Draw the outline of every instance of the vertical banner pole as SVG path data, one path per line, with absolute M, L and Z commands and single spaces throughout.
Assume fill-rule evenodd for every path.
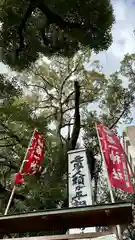
M 33 138 L 33 137 L 35 133 L 36 129 L 34 129 L 31 139 L 30 139 L 28 147 L 24 157 L 24 159 L 20 167 L 19 173 L 20 172 L 21 172 L 25 163 L 27 160 L 25 160 L 27 156 L 29 148 L 30 148 Z M 16 188 L 16 185 L 14 185 L 14 186 L 11 193 L 8 203 L 6 209 L 4 213 L 4 215 L 7 215 L 8 212 L 11 204 L 12 200 L 13 199 Z
M 16 188 L 15 184 L 13 188 L 8 202 L 4 215 L 7 215 L 9 209 L 14 195 Z
M 129 161 L 129 159 L 126 153 L 125 152 L 124 150 L 125 156 L 126 154 L 127 166 L 128 168 L 128 165 L 131 172 L 131 174 L 134 180 L 134 184 L 135 182 L 135 174 Z
M 112 189 L 109 178 L 107 171 L 107 167 L 106 163 L 102 149 L 101 143 L 98 130 L 97 127 L 96 123 L 95 125 L 96 131 L 99 144 L 101 155 L 102 158 L 105 165 L 106 173 L 108 187 L 110 194 L 112 204 L 113 203 L 115 203 L 114 195 Z M 118 235 L 120 240 L 122 239 L 120 226 L 118 224 L 116 227 Z
M 135 174 L 132 168 L 131 163 L 130 163 L 128 154 L 125 148 L 124 137 L 124 135 L 122 139 L 123 139 L 123 145 L 122 143 L 123 147 L 122 145 L 123 149 L 124 153 L 125 153 L 127 162 L 128 163 L 127 166 L 128 164 L 127 168 L 129 165 L 129 168 L 131 172 L 132 178 L 133 176 L 134 184 L 135 182 Z M 134 189 L 135 191 L 135 188 Z

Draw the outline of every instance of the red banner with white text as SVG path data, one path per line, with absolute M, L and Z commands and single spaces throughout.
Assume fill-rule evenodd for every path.
M 99 136 L 99 139 L 101 143 L 102 150 L 106 164 L 108 174 L 110 182 L 113 187 L 118 188 L 126 192 L 132 193 L 134 192 L 133 189 L 130 177 L 129 169 L 128 168 L 126 156 L 124 152 L 121 144 L 119 139 L 112 130 L 109 129 L 102 124 L 96 125 Z
M 24 181 L 23 176 L 26 175 L 33 175 L 40 171 L 44 158 L 44 152 L 45 144 L 43 136 L 36 130 L 35 130 L 33 135 L 31 143 L 27 151 L 27 155 L 23 162 L 23 167 L 20 171 L 20 172 L 16 174 L 15 179 L 15 184 L 22 184 Z

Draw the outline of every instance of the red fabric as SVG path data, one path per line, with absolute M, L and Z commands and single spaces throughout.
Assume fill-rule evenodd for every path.
M 31 145 L 29 149 L 28 148 L 28 153 L 26 159 L 25 159 L 26 161 L 23 168 L 21 172 L 21 174 L 25 175 L 28 174 L 32 175 L 37 173 L 40 169 L 42 165 L 42 163 L 44 159 L 44 145 L 45 145 L 43 137 L 41 135 L 38 131 L 35 131 Z
M 16 185 L 23 184 L 24 183 L 24 179 L 22 175 L 20 173 L 16 173 L 15 175 L 14 182 Z
M 104 156 L 107 168 L 107 170 L 110 182 L 113 187 L 118 188 L 126 192 L 133 193 L 134 193 L 131 181 L 128 167 L 125 153 L 124 152 L 121 144 L 119 138 L 115 135 L 113 131 L 109 129 L 102 124 L 97 125 L 97 127 L 98 131 L 102 149 Z

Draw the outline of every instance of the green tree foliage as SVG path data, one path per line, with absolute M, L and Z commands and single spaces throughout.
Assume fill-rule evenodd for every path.
M 99 144 L 98 144 L 96 131 L 94 127 L 95 122 L 102 122 L 107 126 L 110 128 L 114 128 L 117 132 L 117 128 L 119 124 L 123 122 L 128 123 L 130 123 L 132 119 L 131 114 L 131 107 L 134 106 L 134 95 L 132 90 L 130 87 L 130 83 L 129 81 L 129 86 L 128 88 L 124 87 L 122 81 L 120 77 L 120 73 L 117 72 L 110 76 L 106 82 L 104 89 L 104 93 L 100 99 L 97 109 L 93 111 L 89 108 L 84 111 L 85 118 L 84 119 L 84 126 L 83 130 L 84 132 L 83 137 L 85 146 L 88 148 L 92 148 L 95 155 L 100 152 L 99 151 Z M 105 181 L 101 181 L 101 178 L 103 178 L 103 175 L 100 176 L 99 173 L 102 173 L 102 162 L 101 158 L 97 158 L 95 175 L 94 182 L 95 189 L 94 194 L 94 200 L 97 201 L 97 194 L 98 192 L 97 188 L 104 189 L 104 185 L 103 182 Z
M 0 17 L 2 25 L 1 28 L 0 41 L 2 57 L 3 61 L 13 67 L 17 67 L 20 69 L 27 67 L 30 63 L 35 61 L 39 56 L 40 53 L 46 56 L 50 56 L 54 54 L 59 54 L 63 56 L 72 56 L 80 48 L 88 46 L 97 52 L 108 48 L 112 42 L 111 29 L 114 20 L 112 8 L 110 0 L 99 0 L 101 1 L 90 0 L 85 1 L 67 0 L 69 1 L 61 0 L 56 1 L 52 0 L 47 1 L 41 0 L 4 0 L 0 2 Z
M 37 127 L 46 138 L 46 147 L 48 162 L 48 168 L 45 161 L 41 174 L 35 177 L 27 177 L 24 185 L 17 187 L 16 194 L 10 209 L 10 213 L 39 210 L 44 210 L 50 208 L 67 207 L 68 203 L 67 194 L 67 151 L 73 149 L 72 140 L 75 139 L 75 147 L 81 146 L 81 139 L 83 138 L 85 147 L 92 149 L 96 155 L 99 151 L 95 129 L 95 121 L 102 121 L 110 127 L 114 126 L 116 127 L 121 120 L 129 119 L 130 109 L 134 103 L 134 96 L 130 87 L 124 88 L 120 79 L 120 75 L 116 73 L 107 78 L 99 70 L 97 63 L 92 63 L 89 71 L 86 70 L 84 62 L 90 61 L 90 53 L 87 51 L 78 53 L 72 58 L 54 57 L 48 64 L 44 58 L 39 62 L 33 65 L 29 71 L 26 70 L 21 73 L 17 74 L 11 78 L 0 76 L 3 81 L 3 88 L 5 92 L 0 103 L 0 185 L 0 212 L 3 214 L 10 193 L 13 186 L 13 177 L 15 172 L 17 172 L 24 156 L 33 128 Z M 97 156 L 96 169 L 94 178 L 95 200 L 96 203 L 109 201 L 108 195 L 104 182 L 102 172 L 102 161 Z M 76 90 L 74 81 L 78 81 L 80 87 L 79 108 L 80 120 L 79 129 L 79 133 L 75 134 L 76 130 L 78 131 L 78 119 L 76 116 Z M 11 93 L 8 89 L 12 89 Z
M 128 79 L 129 83 L 130 90 L 131 89 L 134 93 L 135 87 L 135 54 L 131 54 L 131 55 L 128 54 L 126 55 L 125 56 L 121 63 L 121 70 L 120 68 L 121 75 Z
M 93 126 L 94 122 L 93 121 L 93 116 L 96 121 L 100 120 L 109 127 L 115 129 L 121 122 L 130 123 L 132 119 L 131 114 L 131 108 L 134 107 L 134 86 L 133 71 L 134 67 L 133 58 L 134 55 L 127 55 L 121 63 L 120 71 L 110 76 L 109 81 L 105 90 L 104 95 L 100 103 L 100 110 L 98 114 L 89 112 L 87 120 L 87 123 L 84 136 L 85 145 L 88 146 L 93 144 L 93 149 L 95 153 L 99 152 L 99 147 L 97 143 L 96 132 Z M 94 198 L 98 204 L 103 203 L 111 202 L 110 195 L 108 188 L 106 179 L 104 175 L 103 164 L 102 159 L 99 157 L 97 160 L 95 176 L 94 181 Z M 134 206 L 135 200 L 135 195 L 128 194 L 118 189 L 114 189 L 115 201 L 131 201 Z M 133 224 L 128 226 L 124 225 L 120 227 L 123 235 L 123 239 L 128 240 L 133 240 L 135 235 L 135 225 Z M 122 79 L 121 75 L 125 76 L 124 80 L 129 87 L 123 87 Z M 134 209 L 133 211 L 133 216 L 135 216 Z M 133 181 L 134 184 L 134 178 Z M 92 114 L 92 119 L 91 117 Z
M 51 125 L 51 129 L 49 129 L 52 139 L 61 145 L 65 147 L 65 151 L 69 148 L 69 144 L 71 137 L 74 124 L 74 81 L 78 80 L 81 87 L 80 106 L 81 120 L 80 129 L 83 133 L 83 137 L 86 147 L 91 147 L 96 154 L 99 149 L 98 149 L 96 133 L 94 127 L 95 121 L 103 121 L 107 126 L 112 127 L 117 126 L 121 119 L 129 120 L 130 108 L 134 103 L 134 97 L 130 89 L 123 87 L 122 82 L 118 73 L 113 74 L 108 79 L 100 72 L 94 67 L 99 65 L 92 64 L 91 71 L 86 71 L 83 64 L 85 62 L 90 58 L 87 52 L 85 53 L 78 53 L 73 59 L 54 58 L 52 62 L 48 64 L 44 61 L 41 61 L 40 65 L 31 69 L 31 71 L 25 71 L 22 75 L 20 79 L 24 79 L 23 86 L 25 89 L 30 90 L 35 94 L 33 98 L 29 95 L 27 95 L 27 101 L 29 101 L 34 112 L 40 111 L 40 115 L 44 116 Z M 65 158 L 60 159 L 59 157 L 59 166 L 61 166 L 59 173 L 63 174 L 66 171 Z M 93 112 L 93 105 L 95 105 Z M 99 107 L 96 109 L 97 104 Z M 53 125 L 53 131 L 52 128 L 52 123 Z
M 93 142 L 95 152 L 96 150 L 94 143 L 96 142 L 96 132 L 97 131 L 93 130 L 93 125 L 95 121 L 99 121 L 104 123 L 104 124 L 110 128 L 116 128 L 121 121 L 125 120 L 125 123 L 130 123 L 132 119 L 131 117 L 131 113 L 130 111 L 132 106 L 134 106 L 134 95 L 132 90 L 130 87 L 130 80 L 128 88 L 123 86 L 123 83 L 120 77 L 120 73 L 117 72 L 112 75 L 106 81 L 106 83 L 104 89 L 104 93 L 100 99 L 98 103 L 98 112 L 97 110 L 92 112 L 90 108 L 85 110 L 84 113 L 86 116 L 86 125 L 84 139 L 86 145 L 88 144 L 89 146 L 89 140 L 92 136 L 92 139 L 90 143 L 91 145 Z M 87 140 L 88 137 L 88 142 Z
M 22 92 L 15 84 L 11 84 L 8 79 L 9 78 L 5 79 L 5 77 L 1 76 L 1 86 L 3 87 L 2 91 L 3 95 L 1 93 L 2 98 L 0 104 L 0 164 L 1 167 L 0 176 L 1 181 L 0 184 L 0 201 L 1 207 L 0 211 L 2 215 L 6 206 L 13 184 L 13 177 L 15 172 L 18 172 L 21 163 L 24 157 L 25 152 L 33 129 L 37 126 L 42 133 L 46 133 L 46 124 L 44 120 L 44 122 L 39 118 L 33 114 L 30 108 L 27 103 L 23 100 L 23 96 Z M 21 194 L 17 193 L 15 195 L 15 201 L 13 201 L 13 205 L 11 207 L 11 212 L 16 210 L 16 206 L 21 206 L 20 210 L 21 209 L 25 210 L 25 207 L 27 208 L 27 203 L 26 205 L 23 203 L 29 201 L 29 187 L 26 186 L 21 189 Z M 16 200 L 18 202 L 15 204 Z M 21 201 L 21 205 L 19 201 Z

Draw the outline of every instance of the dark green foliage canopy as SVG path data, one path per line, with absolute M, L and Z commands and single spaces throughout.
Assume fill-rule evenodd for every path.
M 111 29 L 114 20 L 112 8 L 110 0 L 99 0 L 101 1 L 93 0 L 48 0 L 4 0 L 0 2 L 0 14 L 2 25 L 0 37 L 0 44 L 2 48 L 2 58 L 4 62 L 12 67 L 17 67 L 21 69 L 26 67 L 37 59 L 40 53 L 46 56 L 51 56 L 54 54 L 59 54 L 65 56 L 71 56 L 79 49 L 88 46 L 97 52 L 108 48 L 112 42 Z

